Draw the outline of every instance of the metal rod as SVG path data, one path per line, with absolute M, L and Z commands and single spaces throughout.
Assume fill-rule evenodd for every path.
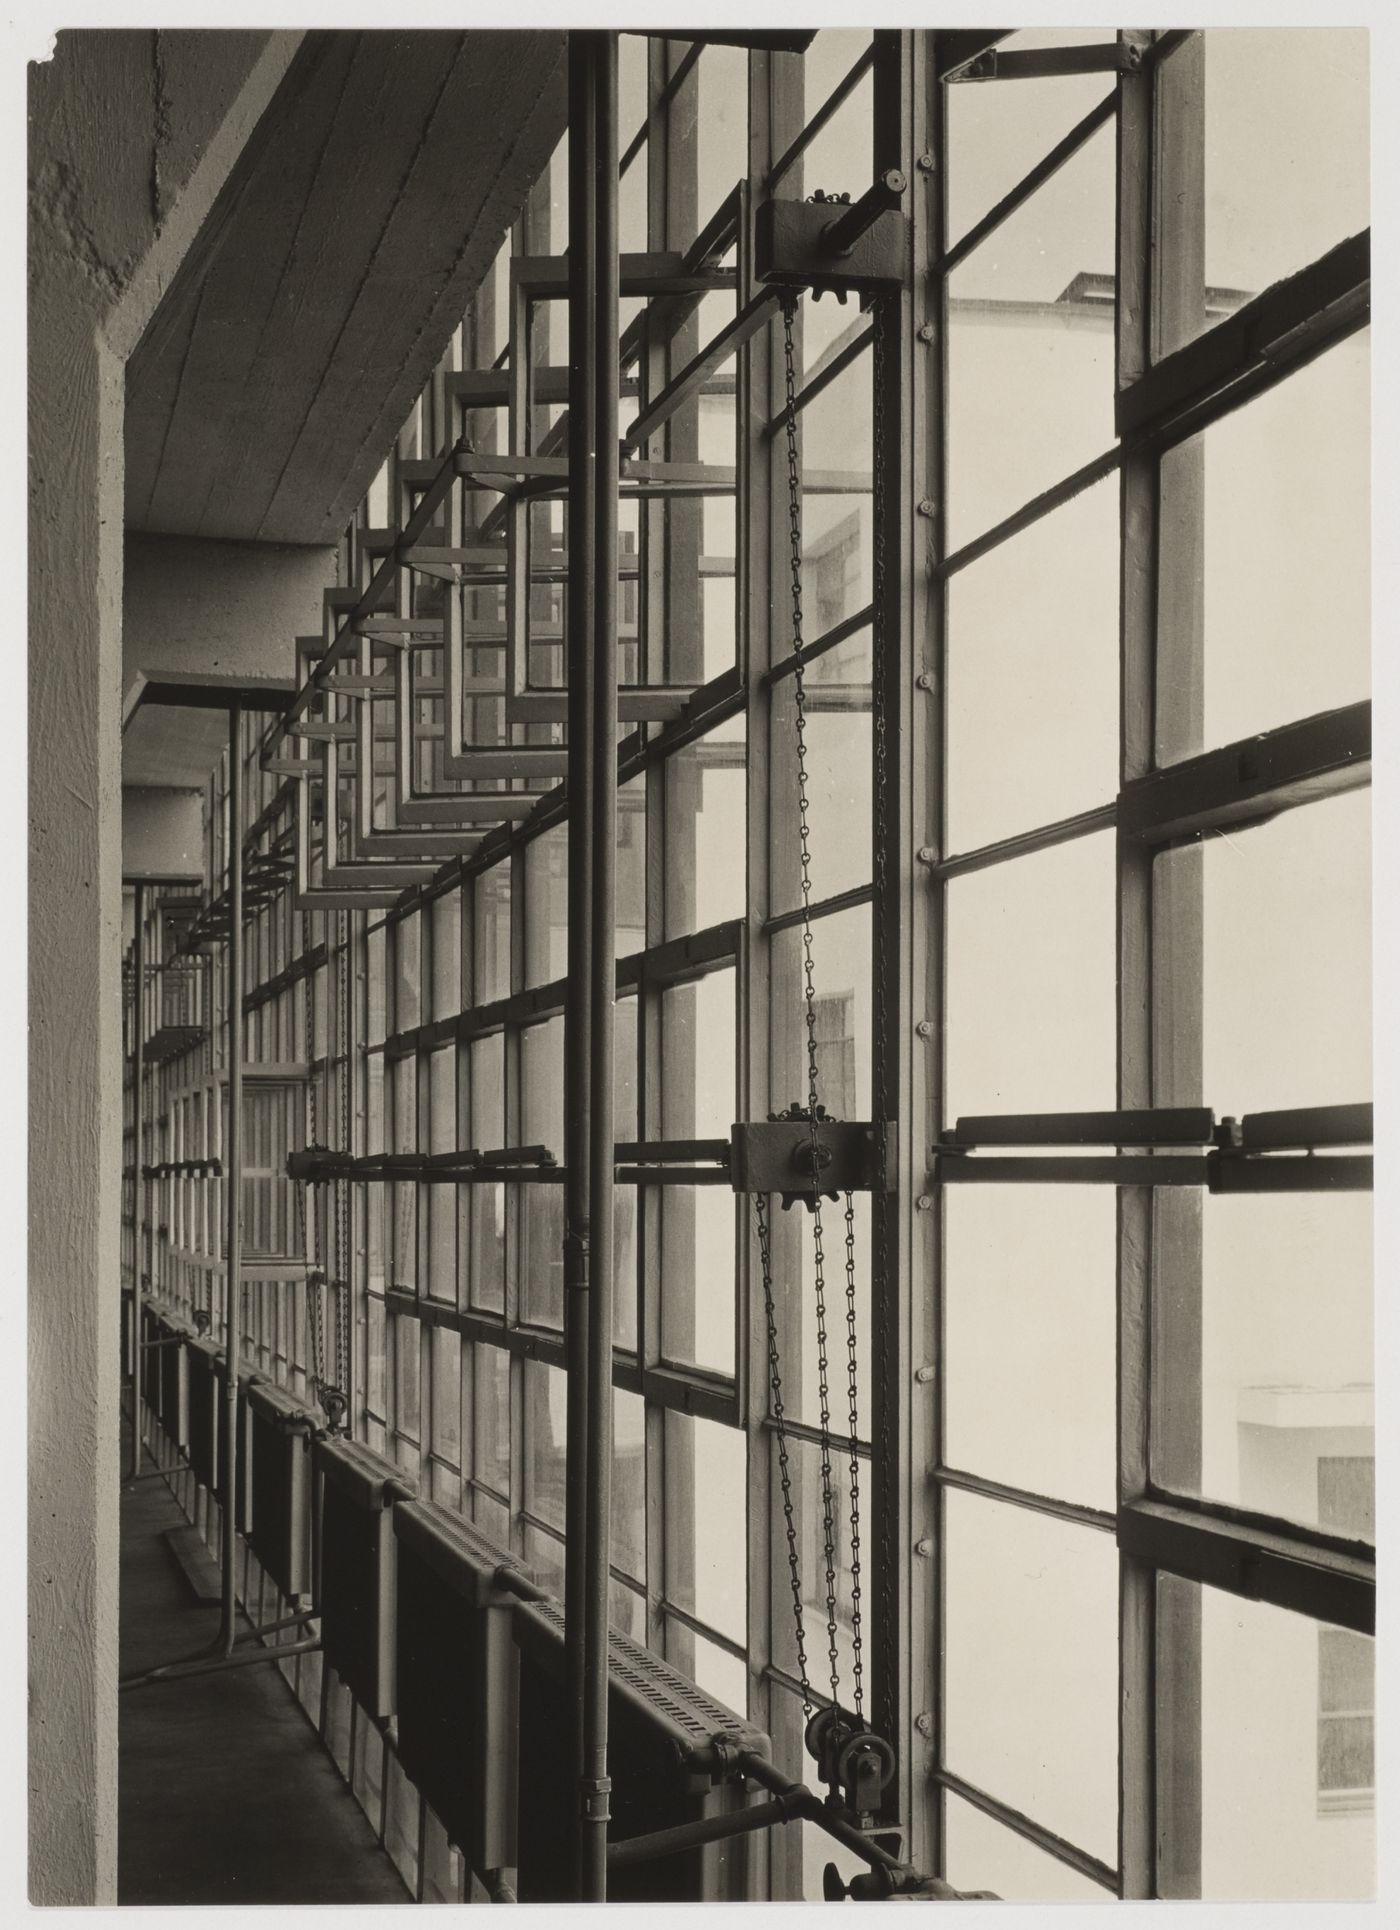
M 133 1094 L 135 1187 L 140 1195 L 148 1183 L 143 1176 L 144 1027 L 143 998 L 145 967 L 144 928 L 144 884 L 138 879 L 134 886 L 134 983 Z M 140 1473 L 143 1448 L 139 1421 L 143 1381 L 141 1330 L 143 1269 L 139 1231 L 135 1239 L 131 1312 L 132 1370 L 132 1436 L 129 1478 L 135 1480 Z M 143 1196 L 136 1212 L 137 1223 L 150 1219 Z M 147 1234 L 147 1271 L 150 1266 L 150 1238 Z
M 590 1169 L 589 1174 L 590 1275 L 587 1390 L 588 1471 L 585 1522 L 585 1582 L 586 1626 L 582 1867 L 582 1900 L 603 1902 L 607 1892 L 609 1623 L 613 1408 L 614 1039 L 616 890 L 618 654 L 616 560 L 618 533 L 619 296 L 617 134 L 617 35 L 606 31 L 590 38 L 596 149 L 593 220 L 595 228 L 593 370 L 598 455 L 593 468 L 595 496 L 591 715 L 592 755 L 589 1096 Z
M 611 1843 L 608 1854 L 608 1871 L 613 1872 L 796 1819 L 800 1812 L 785 1796 L 774 1796 L 749 1807 Z
M 849 253 L 858 239 L 868 230 L 883 213 L 898 210 L 907 187 L 907 178 L 901 169 L 884 169 L 867 191 L 822 230 L 822 241 L 834 254 L 843 255 Z
M 580 1816 L 575 1848 L 576 1893 L 582 1886 L 582 1781 L 585 1766 L 587 1403 L 589 1300 L 589 1081 L 591 1004 L 589 927 L 593 841 L 591 756 L 593 570 L 596 561 L 594 463 L 598 442 L 594 381 L 594 285 L 598 244 L 590 194 L 598 159 L 588 35 L 571 34 L 569 49 L 569 479 L 566 538 L 573 565 L 567 588 L 567 977 L 565 991 L 565 1227 L 563 1255 L 566 1365 L 565 1628 L 566 1674 L 571 1770 L 580 1788 Z
M 236 1582 L 238 1463 L 237 1416 L 240 1345 L 238 1325 L 242 1251 L 241 1244 L 242 1103 L 243 1089 L 243 872 L 241 844 L 243 781 L 241 733 L 242 705 L 236 698 L 229 706 L 228 845 L 228 889 L 229 915 L 227 984 L 228 1094 L 226 1159 L 227 1213 L 225 1288 L 226 1400 L 222 1468 L 223 1481 L 221 1646 L 225 1657 L 232 1657 L 236 1638 Z
M 168 1664 L 140 1675 L 124 1679 L 118 1683 L 119 1691 L 164 1682 L 178 1681 L 198 1676 L 266 1662 L 279 1662 L 284 1659 L 320 1650 L 323 1645 L 319 1637 L 254 1651 L 228 1652 L 207 1660 Z

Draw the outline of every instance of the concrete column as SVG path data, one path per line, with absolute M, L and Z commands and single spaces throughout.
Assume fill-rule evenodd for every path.
M 29 1678 L 30 1896 L 36 1904 L 110 1904 L 116 1900 L 121 914 L 120 776 L 124 363 L 296 50 L 299 34 L 87 31 L 60 33 L 52 59 L 31 67 L 29 329 L 30 452 L 30 905 Z

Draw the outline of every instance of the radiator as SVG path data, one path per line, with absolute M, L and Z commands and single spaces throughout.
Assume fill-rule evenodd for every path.
M 400 1469 L 365 1446 L 333 1435 L 316 1439 L 313 1452 L 320 1499 L 320 1562 L 316 1585 L 323 1651 L 340 1679 L 347 1684 L 362 1707 L 379 1719 L 395 1714 L 395 1632 L 396 1570 L 392 1510 L 394 1500 L 411 1496 Z
M 159 1380 L 159 1411 L 164 1429 L 171 1443 L 178 1449 L 185 1449 L 188 1443 L 188 1370 L 186 1346 L 189 1331 L 177 1317 L 167 1315 L 160 1321 L 158 1337 L 165 1342 L 156 1352 L 146 1354 L 146 1374 Z
M 190 1464 L 197 1481 L 212 1494 L 216 1492 L 218 1455 L 216 1430 L 219 1414 L 218 1385 L 215 1379 L 215 1362 L 218 1351 L 214 1343 L 206 1339 L 195 1338 L 185 1348 L 188 1364 L 187 1399 L 188 1449 Z
M 609 1772 L 611 1780 L 609 1839 L 620 1840 L 745 1807 L 743 1788 L 711 1779 L 707 1751 L 716 1734 L 767 1758 L 769 1739 L 697 1687 L 690 1679 L 616 1630 L 610 1635 Z M 573 1851 L 578 1800 L 562 1694 L 564 1679 L 564 1614 L 553 1600 L 518 1606 L 514 1624 L 520 1655 L 519 1841 L 517 1890 L 521 1903 L 569 1901 L 573 1893 Z M 744 1901 L 756 1896 L 754 1838 L 745 1835 L 609 1874 L 608 1900 L 622 1902 Z
M 308 1595 L 312 1586 L 311 1533 L 312 1510 L 311 1451 L 313 1416 L 295 1397 L 267 1380 L 246 1381 L 239 1407 L 241 1460 L 249 1478 L 239 1483 L 249 1541 L 261 1565 L 285 1597 Z
M 516 1865 L 515 1793 L 518 1722 L 518 1657 L 512 1633 L 514 1599 L 495 1583 L 496 1570 L 512 1558 L 454 1513 L 429 1501 L 400 1502 L 392 1512 L 397 1551 L 396 1673 L 398 1744 L 402 1765 L 477 1874 Z M 558 1709 L 548 1717 L 557 1726 Z
M 148 1302 L 142 1302 L 140 1340 L 146 1344 L 143 1357 L 142 1394 L 146 1404 L 158 1419 L 162 1415 L 162 1391 L 160 1375 L 152 1370 L 152 1366 L 160 1357 L 153 1344 L 161 1338 L 162 1326 L 158 1315 Z
M 191 1467 L 201 1485 L 223 1506 L 224 1440 L 226 1425 L 226 1380 L 223 1351 L 208 1339 L 191 1339 L 183 1350 L 187 1358 L 188 1453 Z M 240 1382 L 240 1396 L 237 1406 L 238 1483 L 237 1526 L 245 1532 L 249 1526 L 251 1490 L 247 1398 L 247 1379 Z

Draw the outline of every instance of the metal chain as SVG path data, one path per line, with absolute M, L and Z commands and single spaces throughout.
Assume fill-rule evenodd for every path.
M 777 1438 L 781 1489 L 788 1554 L 789 1576 L 793 1607 L 796 1662 L 801 1685 L 804 1720 L 810 1718 L 814 1705 L 808 1674 L 801 1574 L 783 1396 L 773 1288 L 771 1255 L 765 1195 L 757 1192 L 754 1197 L 765 1311 L 772 1414 Z
M 346 1404 L 343 1413 L 348 1413 L 349 1396 L 350 1228 L 353 1199 L 350 1179 L 346 1177 L 342 1182 L 341 1252 L 338 1265 L 336 1385 Z M 342 1085 L 341 1136 L 345 1153 L 352 1151 L 351 977 L 350 921 L 348 911 L 341 914 L 342 955 L 341 987 L 342 993 Z
M 882 935 L 890 916 L 888 864 L 888 744 L 885 694 L 886 611 L 888 583 L 886 473 L 887 464 L 886 409 L 889 328 L 899 297 L 876 298 L 873 314 L 873 361 L 872 512 L 873 532 L 872 715 L 874 803 L 873 882 L 876 931 L 874 1036 L 877 1054 L 888 1054 L 888 946 Z M 894 1475 L 889 1420 L 890 1399 L 897 1384 L 894 1323 L 887 1311 L 880 1327 L 881 1389 L 878 1465 L 883 1472 L 884 1496 L 898 1495 L 899 1484 Z M 888 1633 L 895 1628 L 894 1574 L 895 1562 L 889 1501 L 884 1500 L 877 1523 L 882 1628 Z M 875 1325 L 875 1284 L 891 1278 L 888 1254 L 890 1207 L 882 1209 L 877 1195 L 873 1203 L 871 1322 Z M 883 1080 L 872 1082 L 876 1117 L 890 1110 Z M 857 1528 L 853 1468 L 853 1531 Z M 857 1632 L 856 1669 L 860 1669 L 860 1636 Z M 853 1394 L 852 1437 L 856 1431 Z
M 850 1456 L 849 1462 L 850 1548 L 853 1648 L 853 1711 L 858 1719 L 863 1718 L 863 1660 L 861 1564 L 861 1531 L 858 1438 L 859 1434 L 857 1316 L 855 1258 L 855 1222 L 853 1194 L 847 1191 L 845 1200 L 846 1292 L 847 1350 Z
M 802 506 L 794 329 L 800 297 L 791 291 L 783 299 L 786 451 L 787 458 L 795 740 L 803 959 L 804 1012 L 807 1041 L 807 1096 L 814 1185 L 818 1174 L 819 1089 L 814 955 L 810 914 L 811 862 L 806 725 Z M 837 1600 L 836 1502 L 832 1474 L 824 1245 L 820 1195 L 813 1199 L 813 1254 L 820 1432 L 820 1463 L 828 1650 L 833 1702 L 840 1705 Z
M 307 1208 L 315 1202 L 309 1181 L 301 1181 L 297 1187 L 299 1227 L 307 1269 L 305 1280 L 305 1302 L 311 1360 L 311 1389 L 319 1402 L 324 1382 L 324 1345 L 321 1273 L 313 1264 L 312 1242 L 307 1236 L 315 1227 L 316 1215 Z M 318 1077 L 315 1068 L 315 976 L 309 965 L 304 975 L 304 1011 L 305 1047 L 308 1069 L 307 1095 L 308 1113 L 306 1145 L 313 1148 L 318 1142 Z M 304 912 L 302 924 L 303 957 L 309 960 L 312 947 L 312 917 Z

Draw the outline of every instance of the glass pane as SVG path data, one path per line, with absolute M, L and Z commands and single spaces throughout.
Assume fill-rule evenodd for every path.
M 1201 1855 L 1198 1887 L 1182 1885 L 1207 1899 L 1307 1900 L 1369 1898 L 1375 1887 L 1374 1643 L 1371 1638 L 1327 1626 L 1300 1615 L 1164 1575 L 1158 1581 L 1158 1620 L 1166 1635 L 1159 1658 L 1163 1694 L 1193 1713 L 1183 1746 L 1198 1755 Z
M 461 1375 L 461 1336 L 444 1326 L 431 1329 L 432 1399 L 432 1452 L 454 1468 L 460 1459 Z
M 562 1541 L 527 1524 L 524 1533 L 525 1560 L 538 1585 L 558 1596 L 562 1596 L 564 1585 L 564 1550 Z
M 1162 459 L 1162 493 L 1166 527 L 1191 529 L 1200 517 L 1204 716 L 1180 716 L 1178 706 L 1161 706 L 1160 761 L 1169 761 L 1364 698 L 1370 694 L 1370 332 L 1362 331 Z M 1162 674 L 1175 674 L 1168 654 Z
M 468 1188 L 471 1250 L 470 1298 L 473 1306 L 498 1313 L 504 1310 L 505 1266 L 503 1185 L 479 1185 Z M 504 1142 L 504 1042 L 500 1034 L 469 1044 L 472 1144 L 481 1151 L 499 1148 Z
M 821 1425 L 820 1352 L 815 1259 L 816 1217 L 798 1208 L 770 1223 L 785 1412 L 812 1427 Z M 841 1440 L 849 1439 L 848 1366 L 848 1230 L 843 1203 L 821 1202 L 828 1407 L 834 1434 Z M 850 1251 L 853 1258 L 858 1438 L 868 1441 L 870 1429 L 870 1364 L 869 1321 L 871 1266 L 870 1195 L 853 1194 Z
M 869 688 L 807 685 L 806 746 L 811 899 L 813 903 L 871 881 L 873 864 L 871 804 L 872 792 L 872 732 Z M 772 874 L 773 910 L 785 911 L 801 904 L 795 717 L 792 678 L 786 678 L 772 691 L 771 738 L 774 748 L 773 820 L 780 839 Z
M 744 173 L 747 142 L 748 57 L 745 49 L 711 45 L 701 55 L 698 76 L 698 108 L 694 125 L 698 192 L 698 221 L 693 232 L 698 232 Z
M 525 1424 L 524 1437 L 524 1503 L 528 1511 L 563 1532 L 565 1514 L 566 1375 L 559 1369 L 527 1359 L 524 1363 Z
M 564 1205 L 562 1184 L 520 1184 L 521 1302 L 523 1319 L 561 1328 L 563 1319 L 563 1241 Z M 562 1152 L 563 1106 L 563 1017 L 523 1030 L 520 1039 L 523 1144 L 546 1144 L 559 1160 Z
M 1204 1093 L 1219 1115 L 1301 1106 L 1365 1101 L 1372 1094 L 1371 1039 L 1370 792 L 1366 789 L 1282 813 L 1263 827 L 1211 837 L 1204 846 Z
M 474 1432 L 475 1450 L 474 1479 L 487 1484 L 506 1497 L 510 1488 L 510 1358 L 505 1348 L 479 1343 L 472 1348 L 474 1367 Z
M 987 84 L 954 81 L 944 88 L 949 156 L 949 241 L 954 243 L 1013 188 L 1113 88 L 1111 78 L 1100 73 Z M 998 52 L 1085 46 L 1112 42 L 1117 36 L 1110 30 L 1069 29 L 1019 31 L 998 43 Z
M 857 1467 L 855 1507 L 862 1524 L 859 1577 L 853 1563 L 851 1473 L 849 1456 L 833 1441 L 828 1479 L 823 1478 L 821 1450 L 815 1443 L 788 1440 L 789 1481 L 797 1531 L 808 1676 L 815 1689 L 849 1707 L 854 1702 L 856 1615 L 860 1609 L 864 1687 L 869 1690 L 871 1628 L 870 1609 L 874 1589 L 869 1509 L 870 1473 L 868 1461 L 861 1459 Z M 770 1517 L 772 1524 L 771 1634 L 776 1661 L 794 1675 L 798 1673 L 794 1618 L 782 1506 L 781 1466 L 775 1439 L 772 1451 Z M 828 1520 L 833 1554 L 836 1627 L 828 1631 L 826 1560 Z M 830 1648 L 834 1632 L 836 1692 L 833 1696 Z
M 945 1795 L 945 1868 L 947 1880 L 962 1891 L 989 1890 L 1005 1901 L 1084 1902 L 1110 1902 L 1114 1896 L 967 1802 L 949 1793 Z
M 665 1561 L 667 1598 L 678 1606 L 737 1642 L 745 1639 L 746 1589 L 745 1532 L 747 1499 L 746 1444 L 743 1431 L 668 1410 L 665 1415 Z
M 508 864 L 503 863 L 478 877 L 475 883 L 475 913 L 473 924 L 475 947 L 475 979 L 473 993 L 476 1004 L 508 995 L 510 988 L 510 874 Z
M 615 864 L 616 910 L 615 919 L 615 948 L 617 957 L 624 957 L 643 948 L 646 941 L 646 800 L 645 777 L 639 777 L 620 787 L 617 796 L 617 834 Z M 558 975 L 563 976 L 567 968 L 566 963 Z
M 947 808 L 949 851 L 964 852 L 1109 802 L 1117 790 L 1119 702 L 1119 489 L 1112 478 L 1087 491 L 949 579 Z
M 945 1658 L 947 1762 L 951 1770 L 1111 1865 L 1117 1862 L 1118 1561 L 1112 1536 L 954 1490 L 945 1496 L 946 1630 Z
M 641 1396 L 615 1388 L 613 1403 L 614 1456 L 611 1501 L 612 1542 L 611 1563 L 639 1581 L 646 1581 L 646 1471 L 645 1406 Z
M 1112 834 L 1098 834 L 950 880 L 947 890 L 946 1114 L 949 1125 L 961 1114 L 1105 1109 L 1114 1105 L 1116 968 L 1114 844 Z
M 666 937 L 683 935 L 744 914 L 746 885 L 745 746 L 741 721 L 737 741 L 728 733 L 713 732 L 666 761 Z
M 835 1119 L 870 1118 L 871 1034 L 871 912 L 862 906 L 817 919 L 812 926 L 816 1014 L 818 1100 Z M 773 1107 L 778 1111 L 793 1103 L 808 1104 L 808 1037 L 804 994 L 802 931 L 795 926 L 775 935 L 772 943 Z
M 1213 326 L 1243 300 L 1308 264 L 1369 224 L 1369 97 L 1368 42 L 1364 28 L 1215 29 L 1204 36 L 1204 235 L 1205 301 L 1183 331 L 1184 340 Z M 1201 52 L 1189 45 L 1171 58 L 1172 80 L 1189 97 L 1199 84 Z M 1183 130 L 1199 125 L 1199 112 L 1183 102 Z
M 560 980 L 567 972 L 567 827 L 559 825 L 534 838 L 525 848 L 525 984 L 527 988 Z
M 643 1646 L 646 1642 L 646 1599 L 635 1590 L 614 1580 L 611 1585 L 609 1614 L 610 1626 L 629 1636 Z
M 1056 1185 L 970 1186 L 945 1188 L 945 1419 L 948 1459 L 952 1465 L 1023 1489 L 1110 1509 L 1115 1508 L 1116 1204 L 1113 1189 Z
M 1154 1451 L 1159 1477 L 1166 1485 L 1192 1487 L 1216 1499 L 1360 1538 L 1374 1536 L 1356 1463 L 1369 1470 L 1374 1458 L 1374 1361 L 1370 1194 L 1208 1197 L 1203 1204 L 1203 1305 L 1201 1347 L 1201 1459 L 1199 1475 L 1180 1463 L 1190 1448 L 1162 1441 Z M 1183 1377 L 1190 1357 L 1189 1318 L 1168 1325 L 1167 1344 L 1181 1348 Z M 1338 1464 L 1354 1464 L 1347 1476 Z
M 661 1246 L 661 1355 L 668 1361 L 682 1366 L 693 1365 L 731 1376 L 734 1372 L 736 1264 L 735 1245 L 735 1197 L 728 1186 L 689 1186 L 677 1184 L 660 1188 Z
M 698 1686 L 740 1716 L 745 1715 L 747 1706 L 747 1670 L 744 1661 L 718 1645 L 676 1624 L 673 1635 L 678 1638 L 676 1662 L 690 1673 Z
M 728 1138 L 735 1114 L 736 1044 L 735 1022 L 736 972 L 724 968 L 692 982 L 667 988 L 662 994 L 663 1070 L 662 1132 L 667 1138 Z
M 949 546 L 956 549 L 1113 445 L 1115 128 L 1110 124 L 1093 137 L 1059 172 L 955 269 L 948 282 Z

